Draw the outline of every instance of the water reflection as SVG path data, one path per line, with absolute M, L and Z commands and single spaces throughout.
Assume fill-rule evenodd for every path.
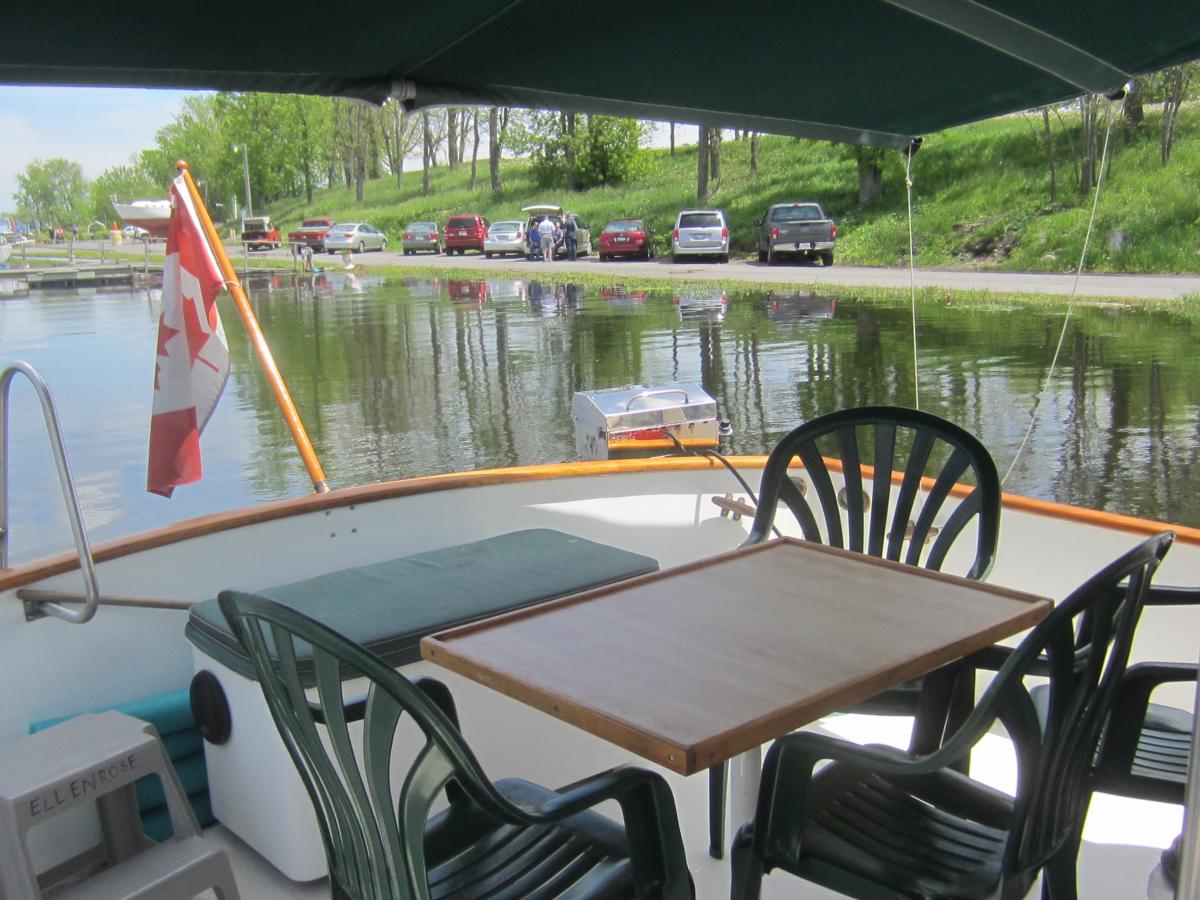
M 674 303 L 681 322 L 691 321 L 712 323 L 723 321 L 729 304 L 729 295 L 725 290 L 717 288 L 688 290 L 682 289 L 675 292 Z
M 803 323 L 815 320 L 833 318 L 837 308 L 837 301 L 835 297 L 818 295 L 814 293 L 797 293 L 787 294 L 771 291 L 767 295 L 767 314 L 773 323 Z
M 696 286 L 661 292 L 519 280 L 391 280 L 333 268 L 304 277 L 270 276 L 246 280 L 254 307 L 332 483 L 338 486 L 435 472 L 565 460 L 576 453 L 570 406 L 572 393 L 634 384 L 700 383 L 735 427 L 722 449 L 736 453 L 762 453 L 798 422 L 838 408 L 873 403 L 912 404 L 914 377 L 919 377 L 922 407 L 958 422 L 981 437 L 1004 471 L 1016 452 L 1057 341 L 1063 309 L 997 303 L 975 306 L 930 304 L 918 311 L 920 376 L 914 376 L 909 298 L 867 300 L 775 292 L 737 294 Z M 6 358 L 26 358 L 44 370 L 57 398 L 75 473 L 90 488 L 86 512 L 96 540 L 173 520 L 268 498 L 306 494 L 311 489 L 231 304 L 221 300 L 233 361 L 230 385 L 203 438 L 205 477 L 202 485 L 179 490 L 169 505 L 144 493 L 145 452 L 158 292 L 142 289 L 123 293 L 41 292 L 0 302 Z M 1197 433 L 1200 386 L 1192 320 L 1169 308 L 1078 307 L 1031 443 L 1006 485 L 1015 492 L 1187 524 L 1200 524 L 1200 482 Z M 69 544 L 36 408 L 14 397 L 13 471 L 39 474 L 13 477 L 12 521 L 52 521 L 45 529 L 17 528 L 13 539 L 25 557 Z

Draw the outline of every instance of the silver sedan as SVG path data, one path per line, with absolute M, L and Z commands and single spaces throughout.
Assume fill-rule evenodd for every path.
M 411 255 L 420 250 L 432 251 L 439 256 L 443 250 L 437 224 L 433 222 L 412 222 L 405 228 L 402 238 L 402 247 L 404 255 Z
M 493 223 L 486 234 L 484 244 L 484 253 L 486 257 L 511 253 L 523 257 L 527 252 L 525 222 L 512 220 Z
M 367 223 L 337 223 L 327 232 L 324 239 L 325 249 L 331 253 L 349 250 L 355 252 L 362 253 L 369 249 L 382 251 L 387 247 L 387 236 Z

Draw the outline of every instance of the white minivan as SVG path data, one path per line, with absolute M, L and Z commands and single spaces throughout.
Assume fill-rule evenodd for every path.
M 716 256 L 719 262 L 729 262 L 730 234 L 724 211 L 712 209 L 700 210 L 682 210 L 678 215 L 672 235 L 672 262 L 678 262 L 683 256 Z

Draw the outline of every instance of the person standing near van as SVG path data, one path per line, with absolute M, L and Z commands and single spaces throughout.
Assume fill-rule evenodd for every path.
M 577 252 L 577 224 L 573 213 L 567 213 L 563 227 L 565 238 L 565 245 L 568 258 L 571 261 L 575 261 Z
M 553 252 L 553 246 L 555 226 L 552 220 L 547 216 L 541 220 L 538 226 L 539 239 L 544 261 L 549 262 L 552 260 Z

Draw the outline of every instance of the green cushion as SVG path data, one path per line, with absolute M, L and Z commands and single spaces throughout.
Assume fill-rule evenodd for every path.
M 394 667 L 419 659 L 419 641 L 423 636 L 461 623 L 658 570 L 656 559 L 549 529 L 531 529 L 327 574 L 257 591 L 317 620 L 377 654 Z M 192 607 L 185 633 L 195 646 L 222 664 L 249 677 L 254 677 L 253 666 L 231 634 L 215 599 Z

